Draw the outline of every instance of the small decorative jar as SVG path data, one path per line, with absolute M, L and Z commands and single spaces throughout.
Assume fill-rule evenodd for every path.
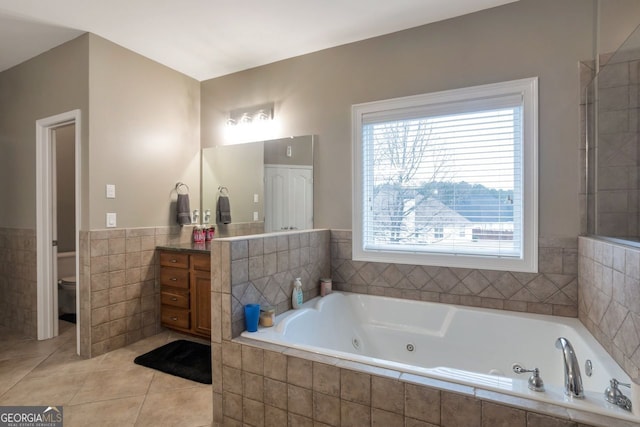
M 264 327 L 270 327 L 274 325 L 275 321 L 275 308 L 266 306 L 268 307 L 261 307 L 260 314 L 260 325 Z
M 326 296 L 332 292 L 332 279 L 330 278 L 324 278 L 320 279 L 320 293 L 322 297 Z

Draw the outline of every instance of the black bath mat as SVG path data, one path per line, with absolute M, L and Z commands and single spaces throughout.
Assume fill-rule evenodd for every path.
M 59 320 L 61 320 L 69 322 L 75 324 L 76 322 L 76 313 L 64 313 L 59 316 Z
M 134 363 L 170 374 L 205 384 L 212 384 L 211 359 L 211 347 L 207 345 L 185 340 L 177 340 L 135 358 Z

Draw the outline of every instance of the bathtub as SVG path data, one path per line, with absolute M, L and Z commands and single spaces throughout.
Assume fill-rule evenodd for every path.
M 243 337 L 390 369 L 517 396 L 626 420 L 638 422 L 640 418 L 605 401 L 602 394 L 612 378 L 628 383 L 630 379 L 577 319 L 468 307 L 367 295 L 335 292 L 325 297 L 313 299 L 305 303 L 301 309 L 288 311 L 276 317 L 276 324 L 270 328 L 261 328 L 255 333 L 243 332 Z M 566 337 L 573 346 L 580 365 L 586 399 L 572 399 L 564 395 L 564 374 L 562 352 L 555 347 L 556 338 Z M 512 368 L 515 362 L 529 369 L 539 368 L 547 390 L 535 393 L 527 387 L 528 374 L 515 374 Z M 593 367 L 591 376 L 586 375 L 585 364 L 589 359 Z M 629 389 L 621 388 L 628 397 Z

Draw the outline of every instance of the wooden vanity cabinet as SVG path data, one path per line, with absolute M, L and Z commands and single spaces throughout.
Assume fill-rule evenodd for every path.
M 161 322 L 164 327 L 203 337 L 210 338 L 211 334 L 211 290 L 210 267 L 210 255 L 205 253 L 192 253 L 161 250 L 159 254 L 160 264 L 161 306 Z

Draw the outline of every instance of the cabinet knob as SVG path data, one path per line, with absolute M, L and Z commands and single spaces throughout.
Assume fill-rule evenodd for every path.
M 172 264 L 173 263 L 176 263 L 177 261 L 177 259 L 171 259 Z
M 177 281 L 177 278 L 173 277 L 171 277 L 170 280 L 173 281 Z
M 176 297 L 172 297 L 171 300 L 173 301 L 177 301 L 177 298 Z
M 176 321 L 179 319 L 176 317 L 171 317 L 171 320 Z

